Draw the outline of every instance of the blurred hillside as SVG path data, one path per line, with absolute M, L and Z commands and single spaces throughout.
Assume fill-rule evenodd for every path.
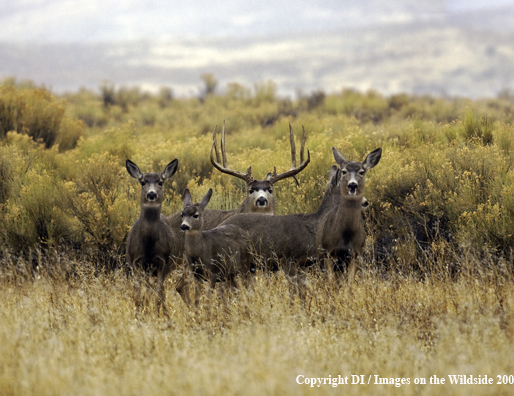
M 34 80 L 38 84 L 44 84 L 56 92 L 73 91 L 81 87 L 96 89 L 104 81 L 126 86 L 136 86 L 156 92 L 163 85 L 171 87 L 176 95 L 198 95 L 200 87 L 199 75 L 211 71 L 219 80 L 218 89 L 222 91 L 233 81 L 249 86 L 260 81 L 273 80 L 277 85 L 279 95 L 295 95 L 300 88 L 305 94 L 320 88 L 330 94 L 343 88 L 374 89 L 386 95 L 400 92 L 471 97 L 495 96 L 501 91 L 514 88 L 511 70 L 514 65 L 514 6 L 468 9 L 461 13 L 440 2 L 435 3 L 402 1 L 388 8 L 370 0 L 356 8 L 329 3 L 322 9 L 313 8 L 306 3 L 301 7 L 287 8 L 288 1 L 281 1 L 269 12 L 257 9 L 247 10 L 240 7 L 222 7 L 209 19 L 213 6 L 207 6 L 203 12 L 185 16 L 181 22 L 169 14 L 174 10 L 159 4 L 143 9 L 122 7 L 113 18 L 103 12 L 101 19 L 88 8 L 77 8 L 86 15 L 78 21 L 66 7 L 47 8 L 45 13 L 30 9 L 25 13 L 13 5 L 0 19 L 5 25 L 0 37 L 0 76 Z M 27 29 L 20 24 L 25 17 L 33 28 Z M 189 20 L 191 24 L 186 33 L 182 32 Z

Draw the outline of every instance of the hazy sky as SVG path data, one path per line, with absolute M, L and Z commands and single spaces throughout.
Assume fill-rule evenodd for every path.
M 123 1 L 105 0 L 0 0 L 0 41 L 5 42 L 35 41 L 40 42 L 90 42 L 141 39 L 160 39 L 176 37 L 221 36 L 254 36 L 330 30 L 374 24 L 411 22 L 415 20 L 432 20 L 450 14 L 487 7 L 514 6 L 514 0 L 397 0 L 393 1 L 375 0 L 319 0 L 275 0 L 271 3 L 260 0 L 241 1 L 199 0 L 190 1 L 180 0 L 127 0 Z

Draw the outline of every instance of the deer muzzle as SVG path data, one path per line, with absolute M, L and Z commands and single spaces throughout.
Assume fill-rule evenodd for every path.
M 267 199 L 263 197 L 259 197 L 256 201 L 256 206 L 261 206 L 263 207 L 268 205 L 268 201 Z
M 357 193 L 358 188 L 358 184 L 355 182 L 351 182 L 349 183 L 348 184 L 348 189 L 349 195 L 356 195 Z

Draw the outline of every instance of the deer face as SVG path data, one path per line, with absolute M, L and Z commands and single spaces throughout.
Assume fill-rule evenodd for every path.
M 344 160 L 346 159 L 333 147 L 334 158 L 341 168 L 341 194 L 346 198 L 362 200 L 363 192 L 364 194 L 364 178 L 367 171 L 375 166 L 380 160 L 382 151 L 380 147 L 368 154 L 363 163 Z
M 255 180 L 247 184 L 247 194 L 251 209 L 252 212 L 264 213 L 268 211 L 270 206 L 274 205 L 273 184 L 269 181 L 261 181 Z
M 143 174 L 139 181 L 141 185 L 141 200 L 142 204 L 147 205 L 161 205 L 163 200 L 163 188 L 164 180 L 159 174 L 155 173 L 147 173 Z
M 193 204 L 191 195 L 188 189 L 186 189 L 182 197 L 184 205 L 183 210 L 181 213 L 182 219 L 181 230 L 186 232 L 191 231 L 203 231 L 203 212 L 210 199 L 212 195 L 212 189 L 209 190 L 200 203 Z
M 198 204 L 193 204 L 185 207 L 181 213 L 182 220 L 181 229 L 183 231 L 198 231 L 202 229 L 203 222 L 202 219 L 202 214 L 203 210 L 199 206 Z
M 163 188 L 164 182 L 174 174 L 178 167 L 178 161 L 176 160 L 169 163 L 161 174 L 152 172 L 153 173 L 142 173 L 135 163 L 127 159 L 126 162 L 126 167 L 129 174 L 133 177 L 138 180 L 141 186 L 141 202 L 142 206 L 160 206 L 163 201 Z
M 361 199 L 364 192 L 364 177 L 366 172 L 360 163 L 354 162 L 349 162 L 345 167 L 341 169 L 341 193 L 348 197 Z

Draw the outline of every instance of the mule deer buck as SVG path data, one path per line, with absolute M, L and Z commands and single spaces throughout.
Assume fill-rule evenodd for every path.
M 340 185 L 340 202 L 338 206 L 333 208 L 323 219 L 317 231 L 316 242 L 318 249 L 318 255 L 321 266 L 331 266 L 332 259 L 348 261 L 348 284 L 353 283 L 357 266 L 357 259 L 361 256 L 365 242 L 365 234 L 364 221 L 362 217 L 362 202 L 367 171 L 377 165 L 380 160 L 382 152 L 381 147 L 368 154 L 364 162 L 347 161 L 333 146 L 332 150 L 335 160 L 339 164 L 342 175 Z
M 235 285 L 235 277 L 239 274 L 246 274 L 250 272 L 251 256 L 248 250 L 248 234 L 240 228 L 234 225 L 224 225 L 208 230 L 204 230 L 204 211 L 212 195 L 212 188 L 208 191 L 199 203 L 193 204 L 190 192 L 186 189 L 183 195 L 183 201 L 184 207 L 181 213 L 182 220 L 181 229 L 185 234 L 185 245 L 186 261 L 196 277 L 207 279 L 214 290 L 217 279 L 227 279 L 231 285 Z M 197 304 L 199 299 L 195 298 Z
M 163 200 L 163 185 L 166 180 L 173 176 L 178 167 L 178 159 L 174 160 L 167 165 L 162 173 L 142 173 L 135 163 L 127 159 L 126 168 L 129 174 L 141 183 L 141 211 L 140 216 L 131 229 L 128 236 L 126 251 L 126 258 L 128 265 L 132 270 L 140 269 L 149 274 L 156 277 L 157 311 L 162 306 L 163 312 L 167 314 L 167 309 L 165 303 L 165 293 L 163 283 L 173 264 L 172 257 L 178 253 L 173 242 L 174 234 L 166 218 L 161 212 L 161 208 Z M 140 306 L 141 291 L 139 290 L 137 305 Z
M 226 154 L 225 131 L 225 124 L 224 122 L 221 134 L 221 155 L 217 145 L 216 131 L 216 127 L 213 133 L 213 144 L 211 148 L 210 160 L 214 167 L 221 172 L 238 178 L 242 180 L 246 183 L 247 196 L 235 213 L 257 213 L 275 215 L 275 202 L 273 194 L 274 183 L 289 177 L 297 178 L 295 176 L 305 168 L 310 163 L 310 151 L 307 149 L 308 158 L 304 161 L 304 153 L 306 137 L 304 128 L 301 145 L 300 156 L 300 165 L 296 167 L 296 147 L 294 139 L 294 135 L 291 124 L 289 123 L 291 152 L 291 167 L 289 171 L 278 174 L 275 166 L 272 173 L 268 173 L 265 180 L 255 180 L 252 174 L 250 165 L 245 173 L 235 170 L 229 168 Z M 214 152 L 216 156 L 214 159 Z

